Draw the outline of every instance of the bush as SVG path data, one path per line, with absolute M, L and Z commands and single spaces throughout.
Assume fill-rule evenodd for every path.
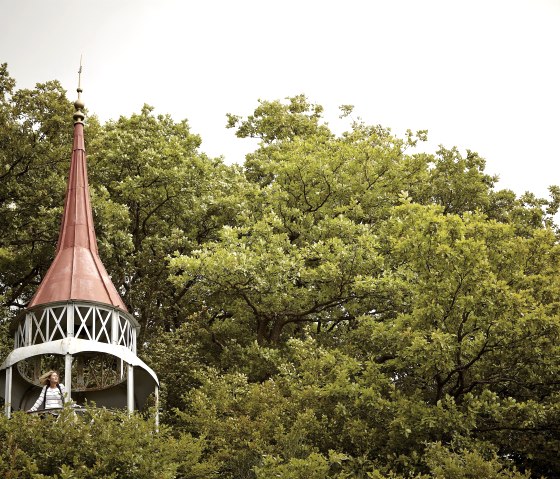
M 78 479 L 101 478 L 113 479 L 128 478 L 135 479 L 208 478 L 215 477 L 216 465 L 204 460 L 205 441 L 185 434 L 174 437 L 166 427 L 155 432 L 153 420 L 147 420 L 136 414 L 129 416 L 125 413 L 90 408 L 84 416 L 76 416 L 72 410 L 65 410 L 58 418 L 48 415 L 44 419 L 17 411 L 9 421 L 3 415 L 0 419 L 0 478 L 69 478 Z

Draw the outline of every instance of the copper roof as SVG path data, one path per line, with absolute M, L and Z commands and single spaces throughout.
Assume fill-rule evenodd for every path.
M 104 267 L 98 254 L 89 191 L 82 119 L 84 114 L 80 115 L 75 115 L 73 150 L 63 215 L 55 258 L 28 307 L 60 301 L 77 300 L 93 301 L 107 304 L 128 311 Z

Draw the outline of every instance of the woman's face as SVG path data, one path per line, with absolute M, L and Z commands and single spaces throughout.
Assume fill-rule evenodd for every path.
M 52 373 L 49 378 L 50 383 L 55 385 L 58 384 L 59 380 L 59 377 L 57 373 Z

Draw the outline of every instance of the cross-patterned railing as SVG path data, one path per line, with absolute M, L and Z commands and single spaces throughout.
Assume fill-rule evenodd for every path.
M 70 337 L 123 346 L 136 353 L 136 325 L 132 324 L 130 316 L 119 310 L 102 305 L 91 303 L 76 302 L 39 307 L 28 311 L 25 316 L 21 318 L 15 330 L 15 348 L 49 342 Z

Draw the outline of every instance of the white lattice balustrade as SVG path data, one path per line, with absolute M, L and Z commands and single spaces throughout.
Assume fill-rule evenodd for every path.
M 118 309 L 94 303 L 76 302 L 69 302 L 61 304 L 51 304 L 47 306 L 28 310 L 25 316 L 20 318 L 15 333 L 14 348 L 35 345 L 72 337 L 92 341 L 122 346 L 136 353 L 136 332 L 139 326 L 132 317 Z

